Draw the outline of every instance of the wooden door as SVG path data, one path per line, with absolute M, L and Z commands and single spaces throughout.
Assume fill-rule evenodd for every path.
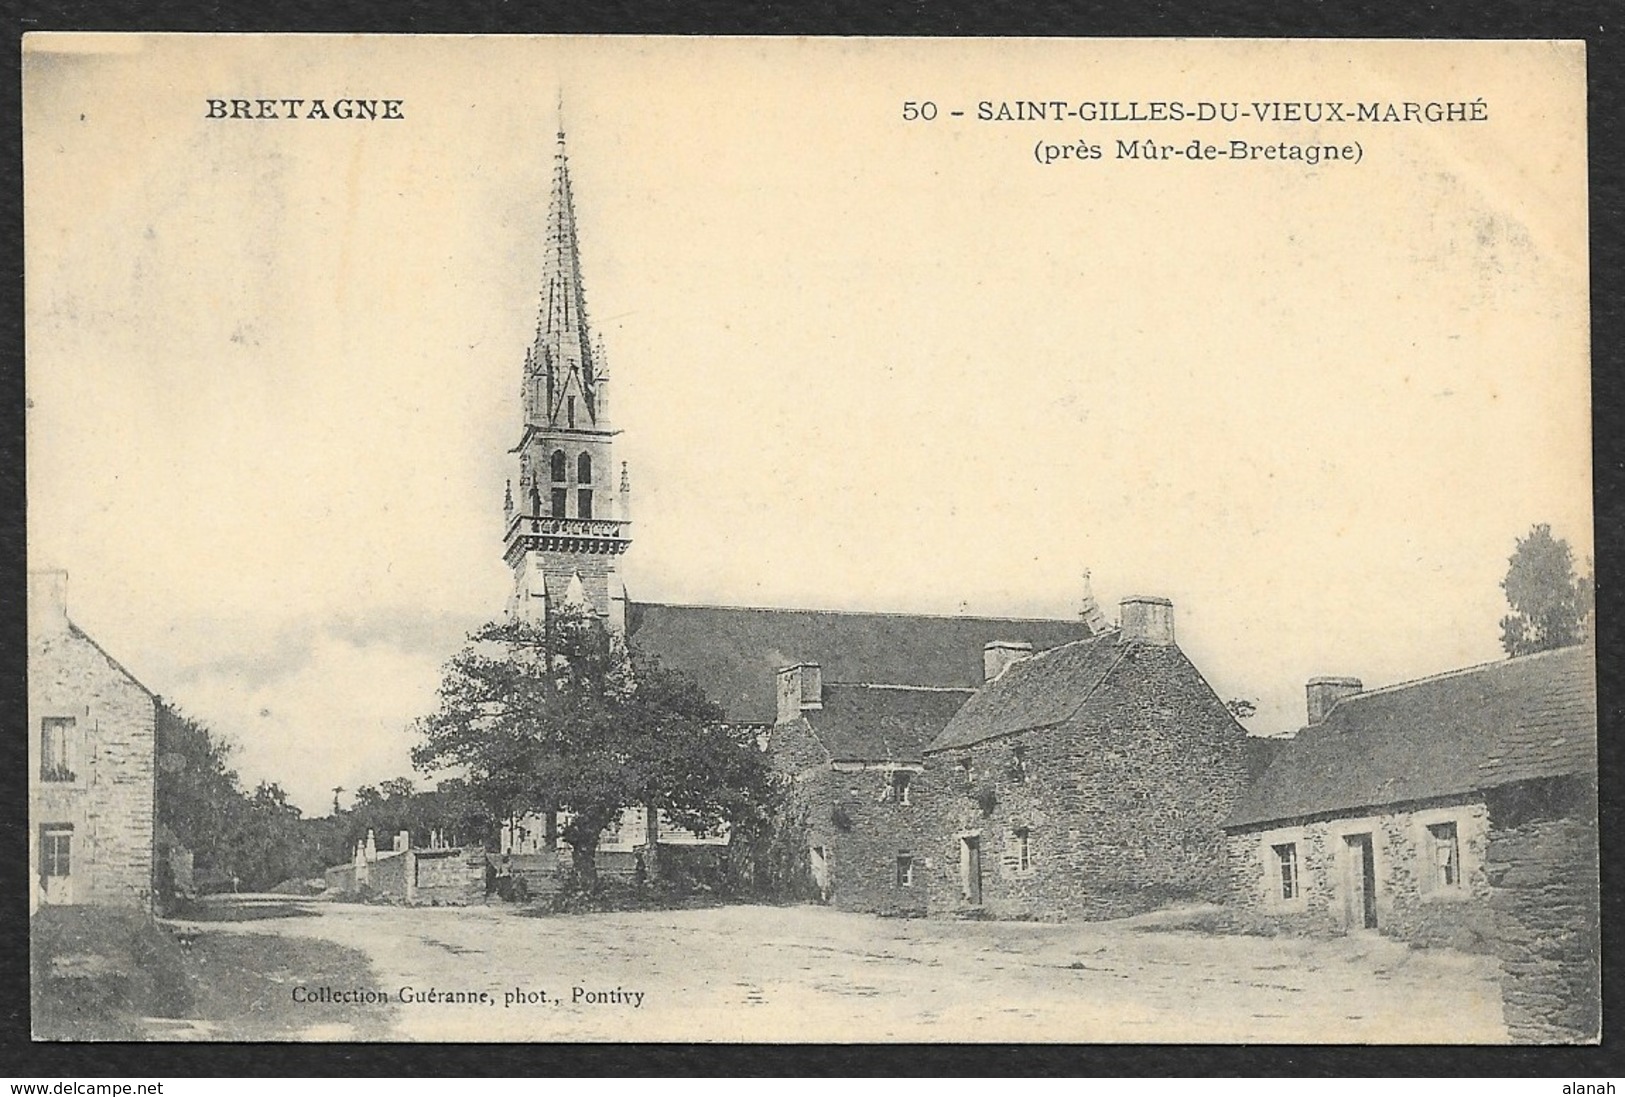
M 1344 908 L 1345 926 L 1350 929 L 1373 929 L 1377 926 L 1374 861 L 1371 834 L 1345 835 Z

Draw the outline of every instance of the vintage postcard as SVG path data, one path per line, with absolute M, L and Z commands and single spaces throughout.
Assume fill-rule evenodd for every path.
M 45 33 L 23 41 L 29 609 L 28 778 L 33 1033 L 37 1040 L 1594 1043 L 1600 1026 L 1584 45 L 1571 42 L 234 36 Z

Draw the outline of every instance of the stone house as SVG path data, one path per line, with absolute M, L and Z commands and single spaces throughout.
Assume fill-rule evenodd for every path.
M 60 571 L 30 572 L 28 608 L 28 748 L 30 913 L 41 904 L 92 904 L 150 908 L 154 887 L 156 697 L 68 618 L 66 610 L 66 574 Z
M 769 735 L 769 749 L 774 767 L 790 783 L 790 820 L 805 829 L 812 880 L 823 900 L 843 909 L 890 914 L 925 914 L 927 909 L 927 879 L 923 869 L 922 806 L 916 788 L 923 766 L 923 750 L 972 693 L 965 688 L 825 683 L 818 664 L 797 664 L 778 673 L 778 718 Z
M 1353 678 L 1316 678 L 1306 685 L 1308 722 L 1250 788 L 1226 821 L 1233 901 L 1281 924 L 1319 931 L 1379 932 L 1421 944 L 1438 944 L 1498 954 L 1504 964 L 1507 1024 L 1515 1039 L 1595 1039 L 1598 1015 L 1598 891 L 1595 651 L 1589 644 L 1469 668 L 1367 692 Z
M 1223 823 L 1241 796 L 1246 780 L 1246 733 L 1175 641 L 1172 605 L 1166 599 L 1138 597 L 1121 602 L 1121 627 L 1035 655 L 1021 643 L 990 644 L 985 652 L 986 685 L 967 701 L 926 749 L 921 795 L 927 826 L 921 836 L 931 913 L 1042 919 L 1100 919 L 1130 915 L 1182 900 L 1219 900 L 1226 891 Z

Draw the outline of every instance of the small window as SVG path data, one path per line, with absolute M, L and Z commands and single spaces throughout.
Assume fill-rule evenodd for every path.
M 51 878 L 67 877 L 71 875 L 71 858 L 72 826 L 51 826 L 41 828 L 40 873 L 42 877 Z
M 898 770 L 892 772 L 891 783 L 891 799 L 898 804 L 909 805 L 913 773 L 905 770 Z
M 1298 862 L 1296 843 L 1285 843 L 1272 846 L 1276 861 L 1280 900 L 1285 901 L 1297 899 L 1300 893 Z
M 579 455 L 577 463 L 577 481 L 581 484 L 592 484 L 592 462 L 589 453 L 584 452 Z
M 1027 753 L 1025 747 L 1017 746 L 1012 752 L 1011 776 L 1016 783 L 1025 784 L 1029 779 L 1029 773 L 1027 761 Z
M 591 489 L 578 489 L 578 517 L 588 519 L 593 518 L 593 493 Z
M 896 881 L 898 887 L 912 887 L 914 883 L 914 858 L 909 855 L 899 855 L 896 861 Z
M 968 786 L 973 783 L 974 777 L 974 769 L 972 760 L 969 756 L 965 756 L 958 759 L 956 763 L 962 782 Z
M 1457 824 L 1453 821 L 1428 826 L 1432 849 L 1432 881 L 1435 888 L 1453 888 L 1461 886 L 1461 878 Z
M 70 742 L 76 725 L 75 717 L 47 717 L 42 720 L 41 745 L 41 763 L 40 780 L 48 782 L 70 782 L 76 779 L 72 763 Z
M 575 397 L 571 395 L 566 398 L 567 425 L 573 428 L 576 424 L 575 408 L 576 404 Z
M 566 516 L 567 498 L 567 488 L 554 488 L 551 492 L 551 517 L 562 518 Z
M 1018 871 L 1026 871 L 1032 867 L 1030 837 L 1030 830 L 1026 828 L 1018 828 L 1012 832 L 1013 845 L 1014 849 L 1015 865 Z
M 567 460 L 563 450 L 555 450 L 550 459 L 550 468 L 551 480 L 556 483 L 561 483 L 566 480 Z

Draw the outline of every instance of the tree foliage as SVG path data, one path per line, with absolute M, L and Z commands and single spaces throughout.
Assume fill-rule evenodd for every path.
M 642 805 L 696 834 L 710 833 L 722 823 L 747 823 L 764 815 L 770 793 L 767 766 L 751 735 L 726 727 L 722 710 L 708 700 L 693 680 L 614 639 L 594 616 L 566 608 L 553 611 L 542 625 L 518 619 L 485 624 L 447 667 L 436 712 L 415 723 L 414 765 L 424 773 L 456 767 L 464 772 L 468 789 L 496 819 L 512 819 L 529 812 L 562 812 L 559 836 L 570 845 L 576 875 L 587 886 L 596 880 L 594 861 L 600 834 L 626 809 Z
M 192 851 L 194 880 L 204 890 L 236 886 L 254 890 L 267 889 L 286 880 L 318 874 L 323 866 L 323 849 L 301 825 L 301 814 L 277 784 L 262 782 L 251 795 L 242 791 L 237 773 L 228 766 L 232 745 L 168 702 L 159 699 L 156 728 L 157 769 L 155 803 L 160 836 L 159 865 L 167 870 L 168 847 L 176 843 Z
M 1526 536 L 1517 539 L 1506 575 L 1501 584 L 1512 612 L 1501 619 L 1502 645 L 1509 656 L 1524 655 L 1578 643 L 1585 636 L 1593 606 L 1593 583 L 1590 576 L 1576 576 L 1571 548 L 1565 540 L 1553 536 L 1549 524 L 1535 524 Z

